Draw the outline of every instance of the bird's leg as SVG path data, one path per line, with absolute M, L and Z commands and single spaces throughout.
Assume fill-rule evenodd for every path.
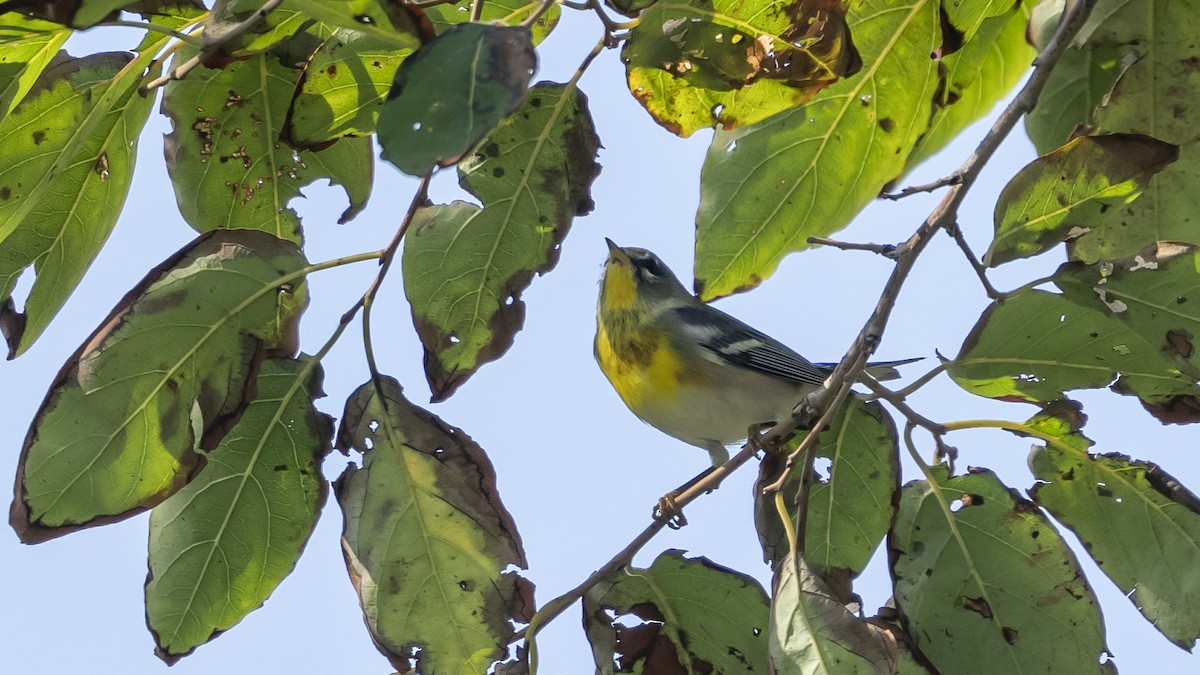
M 709 452 L 712 466 L 702 471 L 679 487 L 660 498 L 653 512 L 653 516 L 656 520 L 665 518 L 667 526 L 673 529 L 679 529 L 686 525 L 687 521 L 676 501 L 678 497 L 709 475 L 713 470 L 729 461 L 729 454 L 724 445 L 714 442 L 706 448 Z

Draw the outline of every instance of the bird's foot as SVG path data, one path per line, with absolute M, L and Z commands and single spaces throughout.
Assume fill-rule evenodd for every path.
M 687 521 L 676 501 L 680 493 L 679 491 L 672 491 L 661 497 L 653 511 L 653 516 L 655 520 L 663 520 L 669 528 L 678 530 L 687 525 Z

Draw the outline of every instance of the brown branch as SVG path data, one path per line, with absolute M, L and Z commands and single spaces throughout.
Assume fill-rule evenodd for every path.
M 992 285 L 987 275 L 986 269 L 979 259 L 974 254 L 957 222 L 945 228 L 947 232 L 954 240 L 965 256 L 984 288 L 985 292 L 989 299 L 995 300 L 1000 298 L 1004 295 Z
M 916 194 L 932 192 L 943 187 L 958 185 L 962 183 L 962 175 L 957 172 L 950 175 L 926 184 L 906 187 L 898 192 L 892 193 L 881 193 L 879 197 L 885 199 L 896 201 Z
M 828 246 L 844 250 L 856 250 L 872 252 L 884 256 L 890 256 L 895 249 L 895 245 L 889 244 L 857 243 L 845 242 L 824 237 L 811 236 L 806 240 L 810 244 Z
M 284 0 L 267 0 L 262 6 L 247 18 L 212 40 L 205 39 L 205 45 L 197 54 L 173 69 L 139 88 L 138 92 L 143 95 L 172 81 L 183 79 L 192 70 L 214 55 L 227 43 L 248 31 L 281 4 Z
M 927 245 L 933 234 L 955 222 L 958 208 L 983 167 L 1022 115 L 1032 109 L 1054 65 L 1068 46 L 1097 0 L 1081 0 L 1065 15 L 1045 49 L 1035 60 L 1033 73 L 1023 88 L 1001 114 L 991 129 L 956 174 L 960 179 L 916 231 L 895 250 L 896 265 L 883 290 L 876 308 L 864 325 L 859 335 L 822 387 L 807 395 L 790 417 L 775 424 L 762 435 L 749 440 L 730 461 L 712 471 L 678 496 L 675 501 L 681 509 L 702 494 L 716 488 L 727 475 L 749 461 L 757 447 L 776 447 L 803 423 L 817 416 L 827 417 L 836 399 L 844 397 L 850 383 L 857 381 L 866 360 L 875 350 L 881 338 L 900 291 L 917 258 Z M 526 629 L 515 633 L 511 643 L 536 632 L 541 626 L 559 615 L 598 582 L 627 564 L 637 552 L 668 524 L 665 515 L 654 520 L 624 548 L 577 586 L 544 605 Z M 807 511 L 807 504 L 798 504 L 801 513 Z

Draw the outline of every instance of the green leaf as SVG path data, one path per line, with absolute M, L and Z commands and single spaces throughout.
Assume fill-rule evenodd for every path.
M 1200 184 L 1200 151 L 1195 130 L 1200 124 L 1200 106 L 1190 86 L 1180 84 L 1193 81 L 1195 73 L 1196 37 L 1195 17 L 1200 14 L 1200 0 L 1165 2 L 1158 0 L 1135 0 L 1113 4 L 1110 12 L 1102 14 L 1088 40 L 1088 45 L 1118 49 L 1124 66 L 1115 83 L 1096 108 L 1093 121 L 1096 133 L 1140 133 L 1180 146 L 1180 159 L 1154 177 L 1142 198 L 1121 208 L 1117 215 L 1071 243 L 1071 258 L 1088 262 L 1130 255 L 1157 241 L 1179 241 L 1200 244 L 1200 227 L 1196 225 L 1195 206 L 1196 187 Z
M 541 8 L 545 3 L 541 0 L 489 0 L 483 3 L 479 21 L 483 23 L 498 22 L 504 25 L 513 26 L 521 23 Z M 423 8 L 424 12 L 439 34 L 444 33 L 451 26 L 469 21 L 473 0 L 458 0 Z M 533 44 L 537 45 L 550 33 L 557 24 L 561 16 L 561 9 L 556 3 L 543 13 L 539 19 L 530 26 Z
M 801 3 L 782 0 L 659 0 L 641 13 L 622 49 L 629 89 L 660 125 L 685 138 L 698 130 L 719 125 L 727 129 L 759 122 L 774 114 L 803 104 L 820 90 L 857 72 L 863 65 L 852 40 L 841 3 Z
M 270 50 L 299 32 L 313 19 L 293 6 L 297 3 L 293 0 L 276 8 L 259 20 L 246 32 L 221 44 L 221 54 L 233 56 L 245 56 Z M 262 8 L 262 0 L 216 0 L 205 22 L 203 34 L 207 40 L 225 39 L 224 35 L 243 21 L 248 19 Z
M 1184 571 L 1200 569 L 1200 499 L 1157 465 L 1118 454 L 1090 455 L 1083 450 L 1071 451 L 1053 444 L 1037 448 L 1029 463 L 1039 483 L 1030 490 L 1031 497 L 1076 534 L 1099 566 L 1157 629 L 1182 648 L 1189 651 L 1200 635 L 1200 589 Z
M 1041 291 L 1030 291 L 994 304 L 987 308 L 964 342 L 959 354 L 949 365 L 949 374 L 959 386 L 982 397 L 1047 403 L 1063 397 L 1066 391 L 1109 386 L 1120 393 L 1137 395 L 1150 412 L 1163 420 L 1185 421 L 1200 412 L 1200 387 L 1165 359 L 1160 349 L 1120 322 L 1098 311 L 1081 306 L 1061 296 Z
M 397 50 L 416 50 L 421 44 L 420 17 L 401 0 L 343 0 L 339 2 L 329 2 L 325 0 L 288 0 L 288 4 L 294 9 L 304 12 L 307 16 L 334 26 L 352 29 L 389 43 Z
M 366 138 L 341 140 L 319 157 L 314 151 L 292 149 L 280 141 L 290 103 L 300 72 L 284 67 L 271 55 L 260 54 L 230 64 L 222 70 L 196 69 L 185 79 L 171 82 L 166 89 L 162 110 L 172 119 L 173 131 L 164 139 L 167 164 L 182 215 L 192 227 L 202 232 L 217 228 L 259 229 L 292 241 L 301 242 L 300 219 L 287 203 L 302 194 L 300 188 L 322 178 L 344 186 L 351 200 L 349 213 L 360 211 L 364 192 L 355 185 L 364 180 L 369 184 L 372 168 L 370 141 Z
M 764 591 L 752 577 L 721 566 L 704 557 L 686 558 L 681 550 L 666 550 L 646 569 L 627 567 L 588 591 L 584 599 L 584 625 L 593 649 L 598 672 L 621 673 L 697 672 L 768 674 L 767 655 L 768 600 Z M 636 625 L 616 621 L 623 617 L 636 621 Z
M 1026 3 L 1006 3 L 1011 11 L 992 17 L 984 17 L 969 40 L 958 50 L 941 58 L 943 86 L 934 97 L 934 109 L 930 127 L 920 139 L 906 162 L 906 168 L 911 169 L 945 147 L 972 123 L 984 116 L 1026 76 L 1036 52 L 1027 42 L 1026 29 L 1029 12 Z
M 76 28 L 85 28 L 93 26 L 117 14 L 118 10 L 135 3 L 137 0 L 79 0 L 63 1 L 45 0 L 41 2 L 28 2 L 12 3 L 17 7 L 4 7 L 1 11 L 21 11 L 49 21 Z
M 908 155 L 928 126 L 933 98 L 938 85 L 936 64 L 928 57 L 940 45 L 938 3 L 925 0 L 909 0 L 902 3 L 868 0 L 850 9 L 849 25 L 865 65 L 861 74 L 828 87 L 805 107 L 782 113 L 754 127 L 716 133 L 703 166 L 700 204 L 698 212 L 695 273 L 697 290 L 705 301 L 750 288 L 772 273 L 786 254 L 806 248 L 808 236 L 829 234 L 843 228 L 887 183 L 902 173 Z
M 383 149 L 382 157 L 409 175 L 421 176 L 433 167 L 452 165 L 520 105 L 536 63 L 529 28 L 468 23 L 454 26 L 405 60 L 398 69 L 388 99 L 381 109 L 378 124 L 379 141 Z
M 205 466 L 198 476 L 171 498 L 153 509 L 150 517 L 149 572 L 145 589 L 147 622 L 157 644 L 156 653 L 170 664 L 234 625 L 261 605 L 294 567 L 314 527 L 329 490 L 320 472 L 321 462 L 331 447 L 332 419 L 316 410 L 313 399 L 321 397 L 321 367 L 308 356 L 297 359 L 269 359 L 263 362 L 256 381 L 256 395 L 236 425 L 215 449 L 205 455 Z
M 1096 106 L 1110 90 L 1121 70 L 1121 50 L 1108 47 L 1072 47 L 1067 48 L 1051 73 L 1035 108 L 1027 115 L 1025 123 L 1026 132 L 1039 154 L 1048 153 L 1068 141 L 1077 127 L 1085 128 L 1093 123 Z
M 557 262 L 559 246 L 575 217 L 591 210 L 590 185 L 600 169 L 595 160 L 599 145 L 583 95 L 574 86 L 542 83 L 531 89 L 521 109 L 507 120 L 460 164 L 460 184 L 484 203 L 482 208 L 464 202 L 420 208 L 405 239 L 402 261 L 405 293 L 410 302 L 414 322 L 425 349 L 425 371 L 435 401 L 447 398 L 480 366 L 501 356 L 508 348 L 524 320 L 524 304 L 520 297 L 535 273 L 544 274 Z
M 769 648 L 772 667 L 770 672 L 782 675 L 874 675 L 878 673 L 897 673 L 902 658 L 906 661 L 904 669 L 915 668 L 910 655 L 900 656 L 895 640 L 882 628 L 857 619 L 842 602 L 833 596 L 823 581 L 803 560 L 786 555 L 778 569 L 774 586 L 769 637 Z
M 411 51 L 393 48 L 389 43 L 354 30 L 339 28 L 316 49 L 306 64 L 290 108 L 287 120 L 287 136 L 290 143 L 300 147 L 312 147 L 343 136 L 369 135 L 375 131 L 377 119 L 397 67 Z
M 1063 241 L 1080 236 L 1141 194 L 1151 177 L 1178 158 L 1179 147 L 1145 136 L 1132 134 L 1077 137 L 1058 149 L 1035 160 L 1022 169 L 1005 187 L 1000 196 L 995 211 L 995 237 L 984 258 L 984 264 L 994 267 L 1006 262 L 1035 255 Z
M 1095 598 L 1074 557 L 1052 525 L 1034 505 L 1006 487 L 988 470 L 973 470 L 968 475 L 949 477 L 943 464 L 930 469 L 934 484 L 921 479 L 903 487 L 898 519 L 889 538 L 895 602 L 916 645 L 941 672 L 969 672 L 986 663 L 995 672 L 1108 672 L 1100 661 L 1106 650 L 1103 624 Z
M 898 439 L 894 422 L 882 406 L 851 397 L 824 432 L 816 450 L 819 470 L 828 462 L 828 468 L 810 488 L 805 544 L 806 562 L 822 577 L 832 582 L 831 575 L 848 580 L 860 574 L 887 532 L 894 517 L 899 475 Z M 788 545 L 772 495 L 756 490 L 756 520 L 765 558 L 775 566 L 788 554 Z M 782 489 L 790 518 L 796 518 L 795 498 L 800 484 L 800 471 L 792 471 Z M 785 452 L 765 459 L 760 468 L 760 483 L 773 481 L 781 468 L 779 459 Z M 803 433 L 788 444 L 793 450 L 804 437 Z
M 950 24 L 962 34 L 961 39 L 965 42 L 969 42 L 989 19 L 1011 13 L 1014 8 L 1011 0 L 946 0 L 943 4 L 943 9 Z
M 1200 354 L 1196 354 L 1195 341 L 1200 331 L 1200 251 L 1194 246 L 1163 242 L 1129 258 L 1088 265 L 1068 262 L 1055 274 L 1055 282 L 1072 301 L 1112 317 L 1125 325 L 1163 355 L 1169 363 L 1193 379 L 1200 379 Z
M 19 107 L 0 121 L 0 142 L 6 150 L 0 155 L 0 232 L 5 232 L 0 239 L 0 323 L 12 358 L 21 354 L 34 343 L 67 300 L 106 241 L 121 212 L 130 187 L 139 137 L 154 100 L 137 92 L 144 69 L 152 63 L 151 56 L 134 57 L 126 52 L 109 52 L 76 59 L 63 57 L 45 71 Z M 37 275 L 21 313 L 16 310 L 11 295 L 21 274 L 32 265 Z
M 370 381 L 358 389 L 347 402 L 338 437 L 338 449 L 363 452 L 362 468 L 350 466 L 335 483 L 336 496 L 345 518 L 342 541 L 348 571 L 359 596 L 368 628 L 378 648 L 401 671 L 464 673 L 482 673 L 503 656 L 514 632 L 513 621 L 528 623 L 533 611 L 533 585 L 516 573 L 503 571 L 510 566 L 525 568 L 526 562 L 516 527 L 496 494 L 495 473 L 483 450 L 464 433 L 404 399 L 399 384 L 390 377 L 378 378 L 381 395 Z
M 203 235 L 154 269 L 122 300 L 102 324 L 65 363 L 32 422 L 21 454 L 11 521 L 22 541 L 37 542 L 85 527 L 116 521 L 159 503 L 186 484 L 204 451 L 214 448 L 248 403 L 259 362 L 268 354 L 292 354 L 296 348 L 298 319 L 307 298 L 301 283 L 304 258 L 295 245 L 259 232 L 222 230 Z
M 38 20 L 15 13 L 0 14 L 0 120 L 2 120 L 21 102 L 41 73 L 50 63 L 72 32 L 57 24 Z

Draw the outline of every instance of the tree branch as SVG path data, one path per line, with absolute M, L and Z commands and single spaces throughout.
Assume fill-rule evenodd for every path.
M 173 69 L 139 88 L 138 93 L 143 95 L 172 81 L 183 79 L 189 72 L 215 54 L 227 43 L 248 31 L 281 4 L 284 0 L 267 0 L 262 6 L 246 19 L 232 27 L 218 37 L 211 40 L 205 39 L 205 45 L 197 54 Z
M 843 250 L 856 250 L 872 252 L 884 256 L 890 256 L 895 249 L 895 245 L 889 244 L 857 243 L 845 242 L 824 237 L 811 236 L 806 239 L 809 244 L 829 246 Z
M 989 299 L 996 300 L 1003 296 L 991 283 L 987 276 L 986 269 L 980 260 L 976 257 L 965 238 L 957 221 L 945 228 L 948 234 L 952 237 L 965 256 L 967 261 L 976 274 L 984 288 L 985 292 Z
M 885 199 L 896 201 L 917 194 L 931 192 L 941 188 L 960 184 L 963 178 L 959 173 L 955 173 L 926 184 L 906 187 L 898 192 L 890 193 L 881 193 L 879 197 Z

